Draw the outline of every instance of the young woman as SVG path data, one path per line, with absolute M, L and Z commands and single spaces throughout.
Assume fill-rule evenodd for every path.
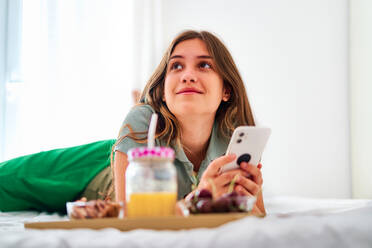
M 234 160 L 234 155 L 224 155 L 230 138 L 234 129 L 242 125 L 255 125 L 243 82 L 231 55 L 221 41 L 215 36 L 208 32 L 185 31 L 176 37 L 170 45 L 156 70 L 145 87 L 140 98 L 140 103 L 131 110 L 125 119 L 118 140 L 106 140 L 80 146 L 43 152 L 22 157 L 0 163 L 0 200 L 0 211 L 10 211 L 34 209 L 41 211 L 65 211 L 65 203 L 83 197 L 89 199 L 97 199 L 110 189 L 115 189 L 116 200 L 125 201 L 125 173 L 128 162 L 126 153 L 132 148 L 146 145 L 148 128 L 152 113 L 158 113 L 158 122 L 155 141 L 157 146 L 172 146 L 176 152 L 175 163 L 178 176 L 178 200 L 191 195 L 194 188 L 211 190 L 213 184 L 217 196 L 225 194 L 232 179 L 237 178 L 234 190 L 242 194 L 256 196 L 257 201 L 253 211 L 258 214 L 265 214 L 265 210 L 261 190 L 262 183 L 261 166 L 256 167 L 246 163 L 240 163 L 240 169 L 220 173 L 219 169 L 224 165 Z M 109 167 L 109 155 L 113 146 L 114 160 Z
M 260 169 L 247 163 L 242 163 L 240 168 L 219 174 L 219 169 L 224 165 L 234 160 L 235 155 L 224 155 L 230 138 L 234 129 L 242 125 L 255 125 L 243 81 L 229 52 L 222 42 L 215 36 L 208 32 L 185 31 L 177 36 L 170 45 L 156 70 L 150 79 L 142 93 L 139 105 L 135 106 L 127 116 L 124 122 L 118 139 L 114 147 L 115 155 L 112 171 L 114 172 L 116 199 L 125 201 L 124 176 L 128 162 L 126 154 L 130 148 L 146 145 L 146 135 L 152 112 L 158 113 L 159 118 L 156 134 L 156 146 L 172 146 L 176 152 L 175 164 L 178 174 L 178 195 L 179 199 L 191 194 L 193 188 L 211 190 L 213 183 L 218 196 L 226 193 L 231 180 L 238 174 L 234 190 L 242 194 L 256 196 L 257 200 L 254 211 L 260 214 L 265 214 L 265 210 L 261 190 L 263 180 Z

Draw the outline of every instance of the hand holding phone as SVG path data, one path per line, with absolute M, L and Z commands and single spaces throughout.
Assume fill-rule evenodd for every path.
M 223 166 L 220 171 L 223 172 L 230 170 L 239 168 L 240 162 L 247 162 L 255 166 L 259 164 L 264 149 L 271 133 L 271 129 L 266 127 L 244 126 L 240 126 L 235 129 L 231 138 L 227 149 L 226 154 L 230 154 L 232 153 L 236 154 L 236 159 L 233 161 Z

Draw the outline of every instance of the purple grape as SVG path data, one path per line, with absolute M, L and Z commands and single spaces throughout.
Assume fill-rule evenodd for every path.
M 190 199 L 191 202 L 195 204 L 197 203 L 199 199 L 212 199 L 212 195 L 211 192 L 205 189 L 201 189 L 203 190 L 196 190 L 193 195 Z
M 203 189 L 199 191 L 198 196 L 199 199 L 202 198 L 212 199 L 212 194 L 209 190 L 205 189 Z
M 233 192 L 223 194 L 222 196 L 224 197 L 233 198 L 238 196 L 238 193 L 235 191 L 231 191 Z
M 248 207 L 249 197 L 238 193 L 234 191 L 232 192 L 223 194 L 222 196 L 215 200 L 213 200 L 212 194 L 207 189 L 197 190 L 190 200 L 186 203 L 191 213 L 208 213 L 215 212 L 219 213 L 234 212 L 246 212 Z
M 201 199 L 197 202 L 196 207 L 197 211 L 201 213 L 211 213 L 212 211 L 212 200 L 210 199 Z
M 222 196 L 219 198 L 214 202 L 212 207 L 214 212 L 229 212 L 230 206 L 232 203 L 232 199 L 225 196 Z

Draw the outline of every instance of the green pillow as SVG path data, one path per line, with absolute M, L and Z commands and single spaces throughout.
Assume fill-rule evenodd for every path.
M 102 170 L 110 165 L 110 156 L 111 148 L 116 140 L 105 140 L 88 144 L 72 147 L 47 151 L 20 157 L 0 163 L 0 211 L 12 211 L 29 210 L 66 212 L 65 202 L 76 200 L 81 193 L 92 179 Z

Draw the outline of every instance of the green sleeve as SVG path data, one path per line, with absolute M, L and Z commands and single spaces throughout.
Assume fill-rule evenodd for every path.
M 78 146 L 51 150 L 20 157 L 0 163 L 0 211 L 15 211 L 26 210 L 53 211 L 65 212 L 65 206 L 66 202 L 75 200 L 84 189 L 89 182 L 101 171 L 110 165 L 110 152 L 115 140 L 105 140 Z

